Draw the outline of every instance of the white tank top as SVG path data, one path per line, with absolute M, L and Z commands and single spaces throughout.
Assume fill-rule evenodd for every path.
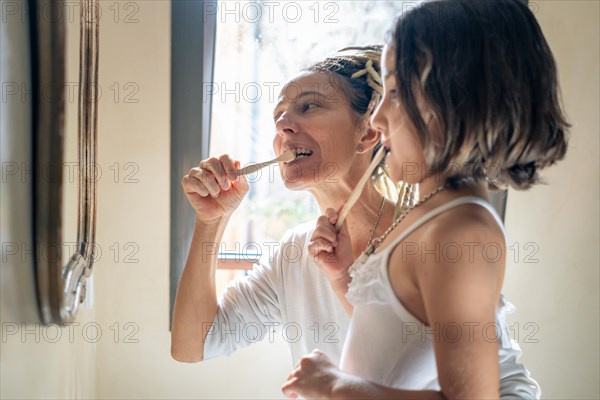
M 381 385 L 409 390 L 440 390 L 433 344 L 436 337 L 433 329 L 425 325 L 409 312 L 397 298 L 390 283 L 387 268 L 389 256 L 397 244 L 426 222 L 449 209 L 465 204 L 477 204 L 487 209 L 494 217 L 501 228 L 506 242 L 506 234 L 501 220 L 491 205 L 479 197 L 465 196 L 449 202 L 431 211 L 419 219 L 382 251 L 371 255 L 364 264 L 355 263 L 350 269 L 352 279 L 346 297 L 353 306 L 353 312 L 341 359 L 341 369 L 347 373 L 365 378 Z M 506 309 L 512 307 L 501 294 L 500 302 L 496 312 L 496 326 L 488 329 L 490 340 L 497 339 L 501 347 L 506 348 L 511 346 L 508 330 L 505 319 Z M 438 333 L 450 338 L 457 334 L 457 327 L 449 324 L 445 327 L 439 327 Z M 461 327 L 467 333 L 469 327 Z

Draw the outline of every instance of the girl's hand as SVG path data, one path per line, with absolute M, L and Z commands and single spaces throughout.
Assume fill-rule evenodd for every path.
M 325 211 L 325 215 L 319 217 L 316 227 L 310 239 L 308 247 L 309 254 L 314 260 L 333 285 L 336 282 L 345 282 L 347 285 L 348 273 L 348 269 L 354 261 L 352 250 L 352 245 L 346 222 L 342 226 L 340 232 L 336 232 L 335 225 L 339 214 L 334 210 L 330 208 Z
M 310 353 L 302 357 L 296 369 L 291 372 L 286 381 L 282 386 L 282 390 L 285 395 L 290 398 L 296 398 L 300 396 L 307 399 L 313 398 L 324 399 L 331 398 L 333 390 L 336 384 L 343 374 L 330 360 L 324 353 L 316 349 Z
M 217 158 L 213 157 L 200 162 L 198 167 L 193 168 L 183 177 L 181 182 L 184 192 L 195 211 L 197 220 L 207 223 L 213 222 L 222 217 L 230 215 L 238 207 L 249 188 L 248 184 L 244 176 L 237 176 L 236 172 L 239 167 L 240 163 L 231 159 L 227 154 Z

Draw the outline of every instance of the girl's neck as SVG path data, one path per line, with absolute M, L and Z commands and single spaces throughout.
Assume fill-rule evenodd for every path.
M 459 197 L 468 196 L 476 196 L 489 201 L 486 182 L 470 182 L 465 182 L 460 188 L 453 190 L 449 190 L 447 188 L 433 198 L 427 203 L 431 203 L 425 208 L 431 208 Z M 422 199 L 430 193 L 444 185 L 445 181 L 438 176 L 429 177 L 419 184 L 419 198 Z
M 419 198 L 423 198 L 432 192 L 445 184 L 445 180 L 438 175 L 434 175 L 426 178 L 425 180 L 419 183 Z

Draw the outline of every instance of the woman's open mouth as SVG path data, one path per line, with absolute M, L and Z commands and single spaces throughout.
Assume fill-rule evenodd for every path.
M 307 148 L 297 147 L 299 148 L 295 148 L 291 149 L 294 153 L 295 155 L 295 159 L 289 162 L 285 163 L 286 164 L 291 164 L 296 162 L 300 160 L 301 159 L 309 157 L 313 154 L 313 151 Z

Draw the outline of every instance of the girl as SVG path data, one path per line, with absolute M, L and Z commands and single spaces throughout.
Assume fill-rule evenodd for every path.
M 382 236 L 376 238 L 349 271 L 352 278 L 345 300 L 352 316 L 339 371 L 320 350 L 303 357 L 282 388 L 289 397 L 466 398 L 498 398 L 500 393 L 497 343 L 509 340 L 503 321 L 506 303 L 500 293 L 505 269 L 506 237 L 501 221 L 487 201 L 486 189 L 507 186 L 523 190 L 538 182 L 538 171 L 564 157 L 567 146 L 566 132 L 568 127 L 559 105 L 556 69 L 552 54 L 532 13 L 518 0 L 479 1 L 448 0 L 427 2 L 398 18 L 383 55 L 384 98 L 372 118 L 372 128 L 383 133 L 383 143 L 391 152 L 386 162 L 393 179 L 419 185 L 422 196 L 408 211 L 400 214 Z M 330 221 L 320 220 L 313 239 L 324 249 L 317 255 L 323 269 L 342 271 L 348 266 L 327 262 L 331 253 L 344 260 L 350 242 L 334 232 L 336 212 L 327 210 Z

